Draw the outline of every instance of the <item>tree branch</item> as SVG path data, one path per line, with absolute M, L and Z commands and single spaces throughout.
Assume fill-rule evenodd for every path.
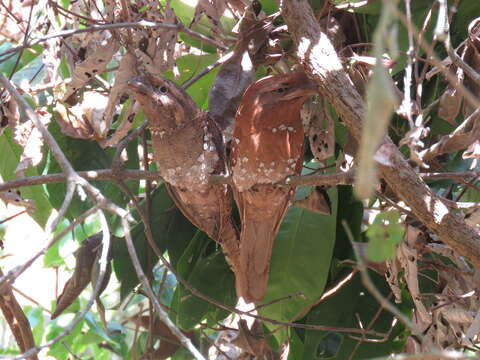
M 365 104 L 343 67 L 341 62 L 332 44 L 317 22 L 308 1 L 304 0 L 282 2 L 282 13 L 297 48 L 297 54 L 307 73 L 319 84 L 321 93 L 329 100 L 345 123 L 348 129 L 358 143 L 361 136 L 361 126 L 365 113 Z M 464 257 L 476 267 L 480 269 L 480 235 L 478 231 L 467 225 L 460 216 L 450 211 L 444 202 L 434 193 L 430 189 L 421 178 L 407 162 L 388 136 L 386 137 L 376 153 L 377 163 L 381 175 L 392 189 L 405 203 L 411 207 L 413 213 L 433 232 L 459 254 Z
M 45 37 L 35 39 L 18 46 L 9 49 L 0 54 L 0 58 L 10 54 L 12 54 L 22 50 L 47 41 L 47 40 L 59 37 L 68 37 L 76 34 L 96 32 L 98 31 L 137 27 L 151 27 L 160 28 L 175 29 L 180 32 L 182 32 L 207 43 L 221 50 L 225 51 L 229 48 L 202 34 L 187 28 L 183 23 L 173 24 L 167 24 L 148 21 L 144 20 L 141 20 L 136 22 L 122 22 L 110 24 L 96 25 L 92 25 L 86 28 L 68 29 L 62 30 L 58 32 L 46 35 Z M 0 63 L 4 61 L 5 59 L 0 59 Z
M 159 172 L 128 169 L 115 170 L 113 169 L 103 169 L 101 170 L 78 171 L 78 175 L 87 180 L 102 180 L 115 181 L 119 176 L 124 180 L 162 180 Z M 354 176 L 353 172 L 346 173 L 324 174 L 318 174 L 288 177 L 283 183 L 288 185 L 305 186 L 309 185 L 326 186 L 349 185 L 353 184 Z M 0 184 L 0 191 L 30 186 L 59 183 L 65 182 L 67 177 L 62 173 L 52 174 L 28 177 L 8 181 Z M 455 180 L 463 180 L 480 176 L 480 171 L 468 171 L 464 172 L 428 172 L 420 173 L 417 175 L 426 180 L 450 179 Z M 222 183 L 231 184 L 231 178 L 219 175 L 211 175 L 208 182 L 212 184 Z

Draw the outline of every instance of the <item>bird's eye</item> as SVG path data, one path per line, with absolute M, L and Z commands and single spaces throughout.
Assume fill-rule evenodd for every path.
M 288 90 L 286 89 L 288 88 L 282 87 L 284 88 L 280 88 L 276 89 L 277 94 L 278 93 L 282 93 Z
M 169 91 L 168 90 L 166 86 L 163 86 L 159 88 L 159 91 L 164 94 L 165 94 Z

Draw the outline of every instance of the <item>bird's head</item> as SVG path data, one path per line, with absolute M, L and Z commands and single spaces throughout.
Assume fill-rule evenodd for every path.
M 179 86 L 171 81 L 154 74 L 147 73 L 144 73 L 129 80 L 128 86 L 132 91 L 136 99 L 141 105 L 149 121 L 149 126 L 152 130 L 165 131 L 173 130 L 180 127 L 185 126 L 187 122 L 195 118 L 198 112 L 200 111 L 189 95 Z
M 260 107 L 279 106 L 290 106 L 296 103 L 300 105 L 309 97 L 317 93 L 317 85 L 302 72 L 298 72 L 290 74 L 269 76 L 262 79 L 251 85 L 246 91 L 243 97 L 243 102 L 255 107 L 260 106 Z

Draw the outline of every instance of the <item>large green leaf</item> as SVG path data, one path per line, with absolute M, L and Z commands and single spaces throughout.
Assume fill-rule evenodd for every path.
M 224 304 L 234 306 L 236 302 L 236 297 L 234 285 L 234 276 L 227 263 L 222 252 L 217 252 L 199 260 L 188 278 L 188 282 L 195 288 L 203 293 Z M 208 313 L 208 320 L 215 323 L 224 319 L 229 313 L 199 298 L 192 294 L 181 286 L 179 302 L 177 306 L 177 322 L 180 327 L 184 329 L 193 329 Z
M 292 299 L 278 302 L 261 309 L 260 313 L 265 316 L 279 320 L 292 320 L 297 316 L 299 311 L 307 307 L 320 297 L 323 292 L 328 276 L 329 270 L 336 234 L 337 198 L 337 190 L 333 188 L 328 191 L 332 206 L 332 215 L 328 216 L 319 214 L 306 210 L 294 207 L 290 209 L 275 240 L 272 256 L 267 294 L 264 301 L 268 302 L 285 296 L 301 292 L 305 297 L 296 297 Z
M 19 145 L 15 144 L 12 137 L 12 133 L 10 129 L 6 129 L 2 137 L 0 135 L 0 152 L 2 155 L 0 158 L 0 174 L 4 181 L 15 179 L 15 170 L 17 166 L 23 150 Z M 29 186 L 21 189 L 22 198 L 34 200 L 35 206 L 35 210 L 32 214 L 32 218 L 43 227 L 46 223 L 50 214 L 52 207 L 48 199 L 44 190 L 41 186 Z M 26 171 L 26 176 L 36 176 L 40 175 L 36 168 L 31 168 Z
M 41 83 L 44 78 L 46 73 L 45 69 L 45 65 L 41 56 L 38 56 L 31 61 L 18 71 L 16 71 L 12 78 L 12 81 L 19 85 L 22 85 L 22 82 L 25 81 L 32 87 Z
M 461 1 L 458 6 L 454 19 L 452 26 L 452 34 L 458 36 L 458 40 L 463 41 L 466 35 L 468 27 L 470 23 L 473 19 L 477 18 L 480 13 L 480 1 Z
M 66 136 L 61 133 L 57 123 L 53 122 L 49 128 L 50 132 L 54 135 L 61 148 L 76 171 L 106 169 L 111 167 L 115 149 L 111 148 L 106 149 L 102 149 L 96 142 L 76 139 Z M 93 181 L 92 184 L 98 188 L 102 193 L 107 198 L 118 205 L 123 207 L 128 203 L 129 198 L 117 185 L 110 181 Z M 63 202 L 66 191 L 66 184 L 63 183 L 47 185 L 50 200 L 55 208 L 59 208 Z M 90 208 L 92 204 L 89 200 L 83 201 L 76 195 L 67 213 L 66 217 L 72 220 Z M 128 160 L 124 165 L 128 168 L 138 168 L 138 155 L 136 142 L 132 141 L 127 148 Z M 62 171 L 55 160 L 51 159 L 46 166 L 46 173 L 57 173 Z M 132 192 L 136 194 L 138 187 L 138 181 L 126 181 Z
M 307 324 L 321 325 L 335 327 L 358 328 L 357 314 L 364 325 L 368 325 L 380 307 L 376 300 L 364 289 L 358 273 L 351 281 L 338 291 L 323 301 L 311 310 L 307 318 Z M 303 357 L 297 359 L 309 360 L 316 359 L 334 359 L 338 360 L 349 359 L 358 341 L 344 333 L 308 330 L 305 334 Z M 394 339 L 401 330 L 401 326 L 396 326 L 388 341 L 375 343 L 363 342 L 356 351 L 354 359 L 365 359 L 376 356 L 386 355 L 401 349 L 403 342 Z M 392 322 L 392 316 L 384 310 L 374 324 L 373 329 L 379 332 L 386 332 L 390 329 Z M 388 294 L 389 290 L 383 278 L 375 274 L 371 275 L 381 293 Z
M 194 55 L 190 54 L 177 58 L 176 63 L 180 72 L 180 77 L 177 82 L 181 84 L 188 80 L 200 72 L 206 67 L 214 62 L 218 59 L 218 55 Z M 191 96 L 198 106 L 206 110 L 208 107 L 208 94 L 218 71 L 218 67 L 202 77 L 187 89 L 187 93 Z M 170 72 L 166 74 L 166 78 L 173 79 L 173 74 Z
M 339 260 L 352 259 L 354 256 L 351 243 L 345 231 L 343 221 L 345 221 L 355 240 L 358 241 L 360 237 L 361 229 L 361 225 L 363 218 L 363 204 L 354 197 L 352 186 L 338 186 L 338 203 L 337 228 L 337 234 L 334 252 L 334 257 Z
M 196 232 L 195 228 L 185 219 L 180 223 L 178 219 L 179 212 L 175 207 L 166 190 L 165 186 L 161 185 L 154 193 L 151 200 L 154 205 L 152 208 L 150 220 L 153 236 L 158 247 L 163 251 L 166 249 L 167 243 L 177 241 L 181 243 L 185 243 L 189 241 Z M 121 298 L 125 297 L 139 282 L 125 243 L 125 239 L 115 239 L 113 242 L 113 264 L 115 273 L 118 279 L 121 283 Z M 151 249 L 145 235 L 143 223 L 138 223 L 131 232 L 136 251 L 143 268 L 145 272 L 149 273 L 158 260 Z M 171 222 L 179 224 L 178 232 L 173 231 Z

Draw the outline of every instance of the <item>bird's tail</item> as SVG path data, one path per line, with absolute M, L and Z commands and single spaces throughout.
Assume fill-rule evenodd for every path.
M 236 285 L 238 295 L 243 297 L 248 302 L 258 302 L 262 300 L 266 293 L 269 275 L 269 268 L 274 239 L 276 234 L 276 225 L 268 221 L 259 221 L 256 219 L 246 218 L 243 222 L 240 238 L 240 271 L 237 272 Z

